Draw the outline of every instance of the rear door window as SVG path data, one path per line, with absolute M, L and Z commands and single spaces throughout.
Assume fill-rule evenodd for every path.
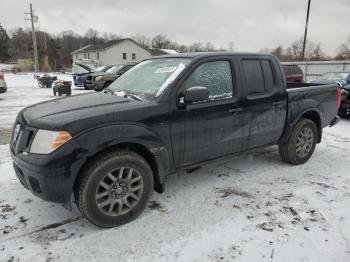
M 250 96 L 262 95 L 270 93 L 274 91 L 277 87 L 276 80 L 272 65 L 270 60 L 264 59 L 242 59 L 242 67 L 246 84 L 247 91 L 247 95 Z
M 272 66 L 270 61 L 268 60 L 261 60 L 261 66 L 262 64 L 264 78 L 265 90 L 266 92 L 270 92 L 274 90 L 276 86 L 276 82 L 275 75 L 273 72 Z
M 265 89 L 263 73 L 262 68 L 260 62 L 260 60 L 254 59 L 246 59 L 242 60 L 242 65 L 244 76 L 246 83 L 248 91 L 248 95 L 258 95 L 263 94 L 265 93 Z

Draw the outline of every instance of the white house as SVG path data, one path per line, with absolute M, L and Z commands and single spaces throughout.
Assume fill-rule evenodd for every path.
M 157 55 L 162 55 L 166 54 L 173 53 L 174 50 L 170 50 L 173 52 L 168 52 L 168 50 L 158 49 L 149 49 L 142 46 L 133 40 L 129 38 L 107 41 L 103 43 L 93 44 L 88 45 L 71 53 L 73 62 L 73 66 L 77 62 L 95 66 L 105 65 L 112 64 L 126 64 L 135 62 L 139 62 L 152 56 Z

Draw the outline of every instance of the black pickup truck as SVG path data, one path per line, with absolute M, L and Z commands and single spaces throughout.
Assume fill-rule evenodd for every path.
M 282 159 L 291 164 L 302 164 L 310 158 L 314 151 L 316 144 L 321 142 L 322 128 L 337 123 L 337 113 L 341 95 L 337 84 L 323 85 L 295 83 L 287 87 L 281 66 L 275 56 L 254 54 L 226 53 L 196 53 L 158 57 L 143 61 L 116 80 L 104 92 L 79 95 L 40 103 L 26 108 L 19 113 L 14 128 L 10 148 L 17 177 L 23 185 L 44 200 L 61 203 L 70 203 L 72 193 L 82 214 L 91 222 L 102 227 L 118 226 L 134 219 L 144 210 L 153 191 L 164 192 L 165 175 L 174 173 L 179 169 L 197 165 L 202 162 L 278 143 Z

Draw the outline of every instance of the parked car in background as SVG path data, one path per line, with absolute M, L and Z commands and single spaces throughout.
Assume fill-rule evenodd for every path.
M 282 65 L 282 66 L 285 76 L 287 82 L 304 82 L 304 75 L 302 69 L 297 65 Z
M 100 91 L 106 88 L 114 81 L 123 74 L 134 66 L 136 64 L 128 64 L 126 65 L 116 65 L 108 69 L 107 71 L 93 74 L 91 75 L 92 79 L 92 85 L 91 83 L 92 88 L 96 91 Z
M 350 84 L 343 86 L 341 90 L 342 94 L 341 103 L 339 110 L 339 116 L 343 117 L 348 118 L 350 117 Z
M 69 204 L 73 193 L 79 210 L 90 222 L 102 227 L 111 227 L 124 224 L 136 218 L 148 205 L 148 201 L 153 191 L 165 192 L 165 177 L 178 171 L 208 161 L 260 147 L 277 144 L 282 159 L 291 164 L 303 164 L 312 156 L 317 143 L 321 143 L 323 127 L 335 125 L 338 121 L 337 113 L 340 102 L 340 91 L 337 84 L 322 85 L 298 83 L 286 84 L 280 64 L 274 56 L 220 52 L 170 55 L 145 60 L 113 82 L 105 91 L 43 102 L 26 108 L 19 112 L 14 127 L 10 148 L 15 172 L 21 183 L 35 195 L 45 200 L 60 203 Z
M 75 65 L 83 69 L 83 72 L 79 73 L 75 73 L 73 74 L 74 84 L 76 86 L 85 87 L 83 88 L 87 89 L 91 88 L 92 79 L 91 75 L 95 73 L 104 72 L 114 66 L 115 65 L 107 65 L 101 66 L 95 69 L 93 69 L 83 64 L 79 63 L 75 63 Z
M 312 82 L 312 83 L 319 84 L 327 84 L 336 83 L 340 86 L 342 94 L 341 104 L 339 110 L 339 116 L 344 117 L 349 117 L 350 115 L 350 72 L 329 72 L 322 75 L 317 79 L 313 81 Z
M 338 83 L 340 87 L 343 87 L 350 84 L 350 72 L 327 72 L 319 77 L 318 79 L 311 81 L 311 83 L 323 84 Z
M 7 85 L 5 79 L 4 74 L 0 72 L 0 93 L 3 93 L 7 92 Z

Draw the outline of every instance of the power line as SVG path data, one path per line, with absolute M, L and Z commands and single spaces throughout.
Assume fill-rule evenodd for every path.
M 39 70 L 38 58 L 37 43 L 36 38 L 34 22 L 35 24 L 38 20 L 38 16 L 35 15 L 33 9 L 32 10 L 32 5 L 30 2 L 30 11 L 29 13 L 25 13 L 25 15 L 29 15 L 30 17 L 31 18 L 26 18 L 24 19 L 31 22 L 32 32 L 32 36 L 34 55 L 34 68 L 35 72 L 38 72 Z
M 309 16 L 310 10 L 311 0 L 308 0 L 307 14 L 306 18 L 306 22 L 304 36 L 303 47 L 301 60 L 304 61 L 305 55 L 306 44 L 307 38 L 307 32 L 308 28 Z

